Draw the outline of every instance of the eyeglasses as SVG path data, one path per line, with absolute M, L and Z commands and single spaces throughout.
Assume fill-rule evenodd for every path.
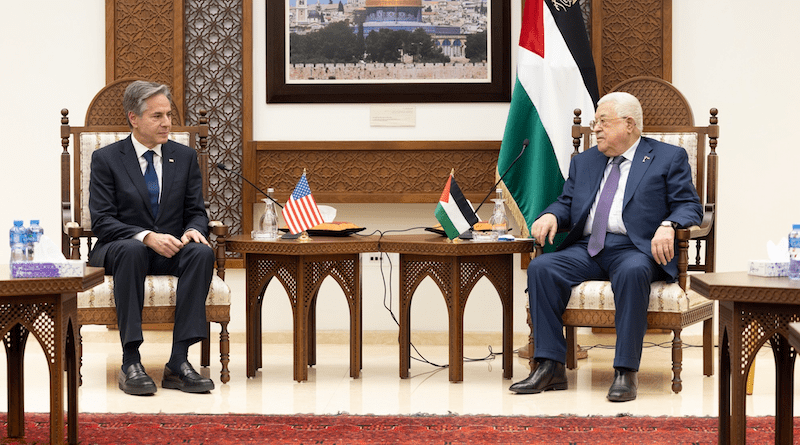
M 589 126 L 590 130 L 594 131 L 599 128 L 606 128 L 609 123 L 610 122 L 616 120 L 623 119 L 627 119 L 627 117 L 619 117 L 617 118 L 602 118 L 598 121 L 594 121 L 594 120 L 589 122 Z

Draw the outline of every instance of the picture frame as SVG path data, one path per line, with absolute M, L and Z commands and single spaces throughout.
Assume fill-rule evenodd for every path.
M 510 0 L 484 0 L 489 7 L 486 15 L 487 43 L 486 77 L 472 80 L 449 79 L 423 80 L 416 79 L 400 80 L 393 78 L 364 80 L 358 79 L 289 79 L 287 75 L 290 70 L 288 41 L 290 0 L 265 0 L 266 7 L 266 103 L 410 103 L 433 102 L 509 102 L 511 97 L 510 12 Z M 444 64 L 438 64 L 436 70 Z

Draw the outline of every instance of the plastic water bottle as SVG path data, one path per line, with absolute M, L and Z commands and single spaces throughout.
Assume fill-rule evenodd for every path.
M 277 215 L 274 203 L 271 199 L 274 189 L 268 187 L 267 192 L 268 198 L 264 198 L 265 206 L 265 211 L 260 220 L 259 229 L 264 240 L 272 241 L 278 239 L 278 224 Z
M 793 280 L 800 280 L 800 224 L 794 224 L 788 238 L 789 252 L 789 278 Z
M 43 228 L 39 224 L 39 220 L 31 220 L 27 232 L 27 260 L 32 261 L 35 259 L 34 256 L 36 244 L 40 241 L 43 234 Z
M 24 261 L 27 259 L 26 250 L 26 230 L 23 226 L 23 220 L 14 220 L 14 224 L 9 231 L 10 245 L 11 250 L 10 261 L 13 262 Z

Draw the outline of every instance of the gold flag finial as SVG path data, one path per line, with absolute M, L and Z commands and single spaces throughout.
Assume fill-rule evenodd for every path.
M 304 176 L 306 173 L 306 168 L 304 168 L 303 173 Z
M 450 176 L 454 176 L 454 168 L 451 168 L 451 171 Z

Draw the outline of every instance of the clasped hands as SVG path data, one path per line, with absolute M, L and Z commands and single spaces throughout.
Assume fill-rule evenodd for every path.
M 167 258 L 171 258 L 181 250 L 186 245 L 190 242 L 202 243 L 210 247 L 210 245 L 204 236 L 196 230 L 190 229 L 185 232 L 180 239 L 170 234 L 151 232 L 146 235 L 143 241 L 145 245 L 151 248 L 158 254 Z
M 666 265 L 674 258 L 674 246 L 675 230 L 671 227 L 659 226 L 654 235 L 651 241 L 651 251 L 654 259 L 660 265 Z M 548 213 L 535 220 L 531 227 L 531 236 L 540 244 L 544 246 L 546 240 L 552 244 L 558 229 L 558 225 L 557 218 L 552 214 Z

